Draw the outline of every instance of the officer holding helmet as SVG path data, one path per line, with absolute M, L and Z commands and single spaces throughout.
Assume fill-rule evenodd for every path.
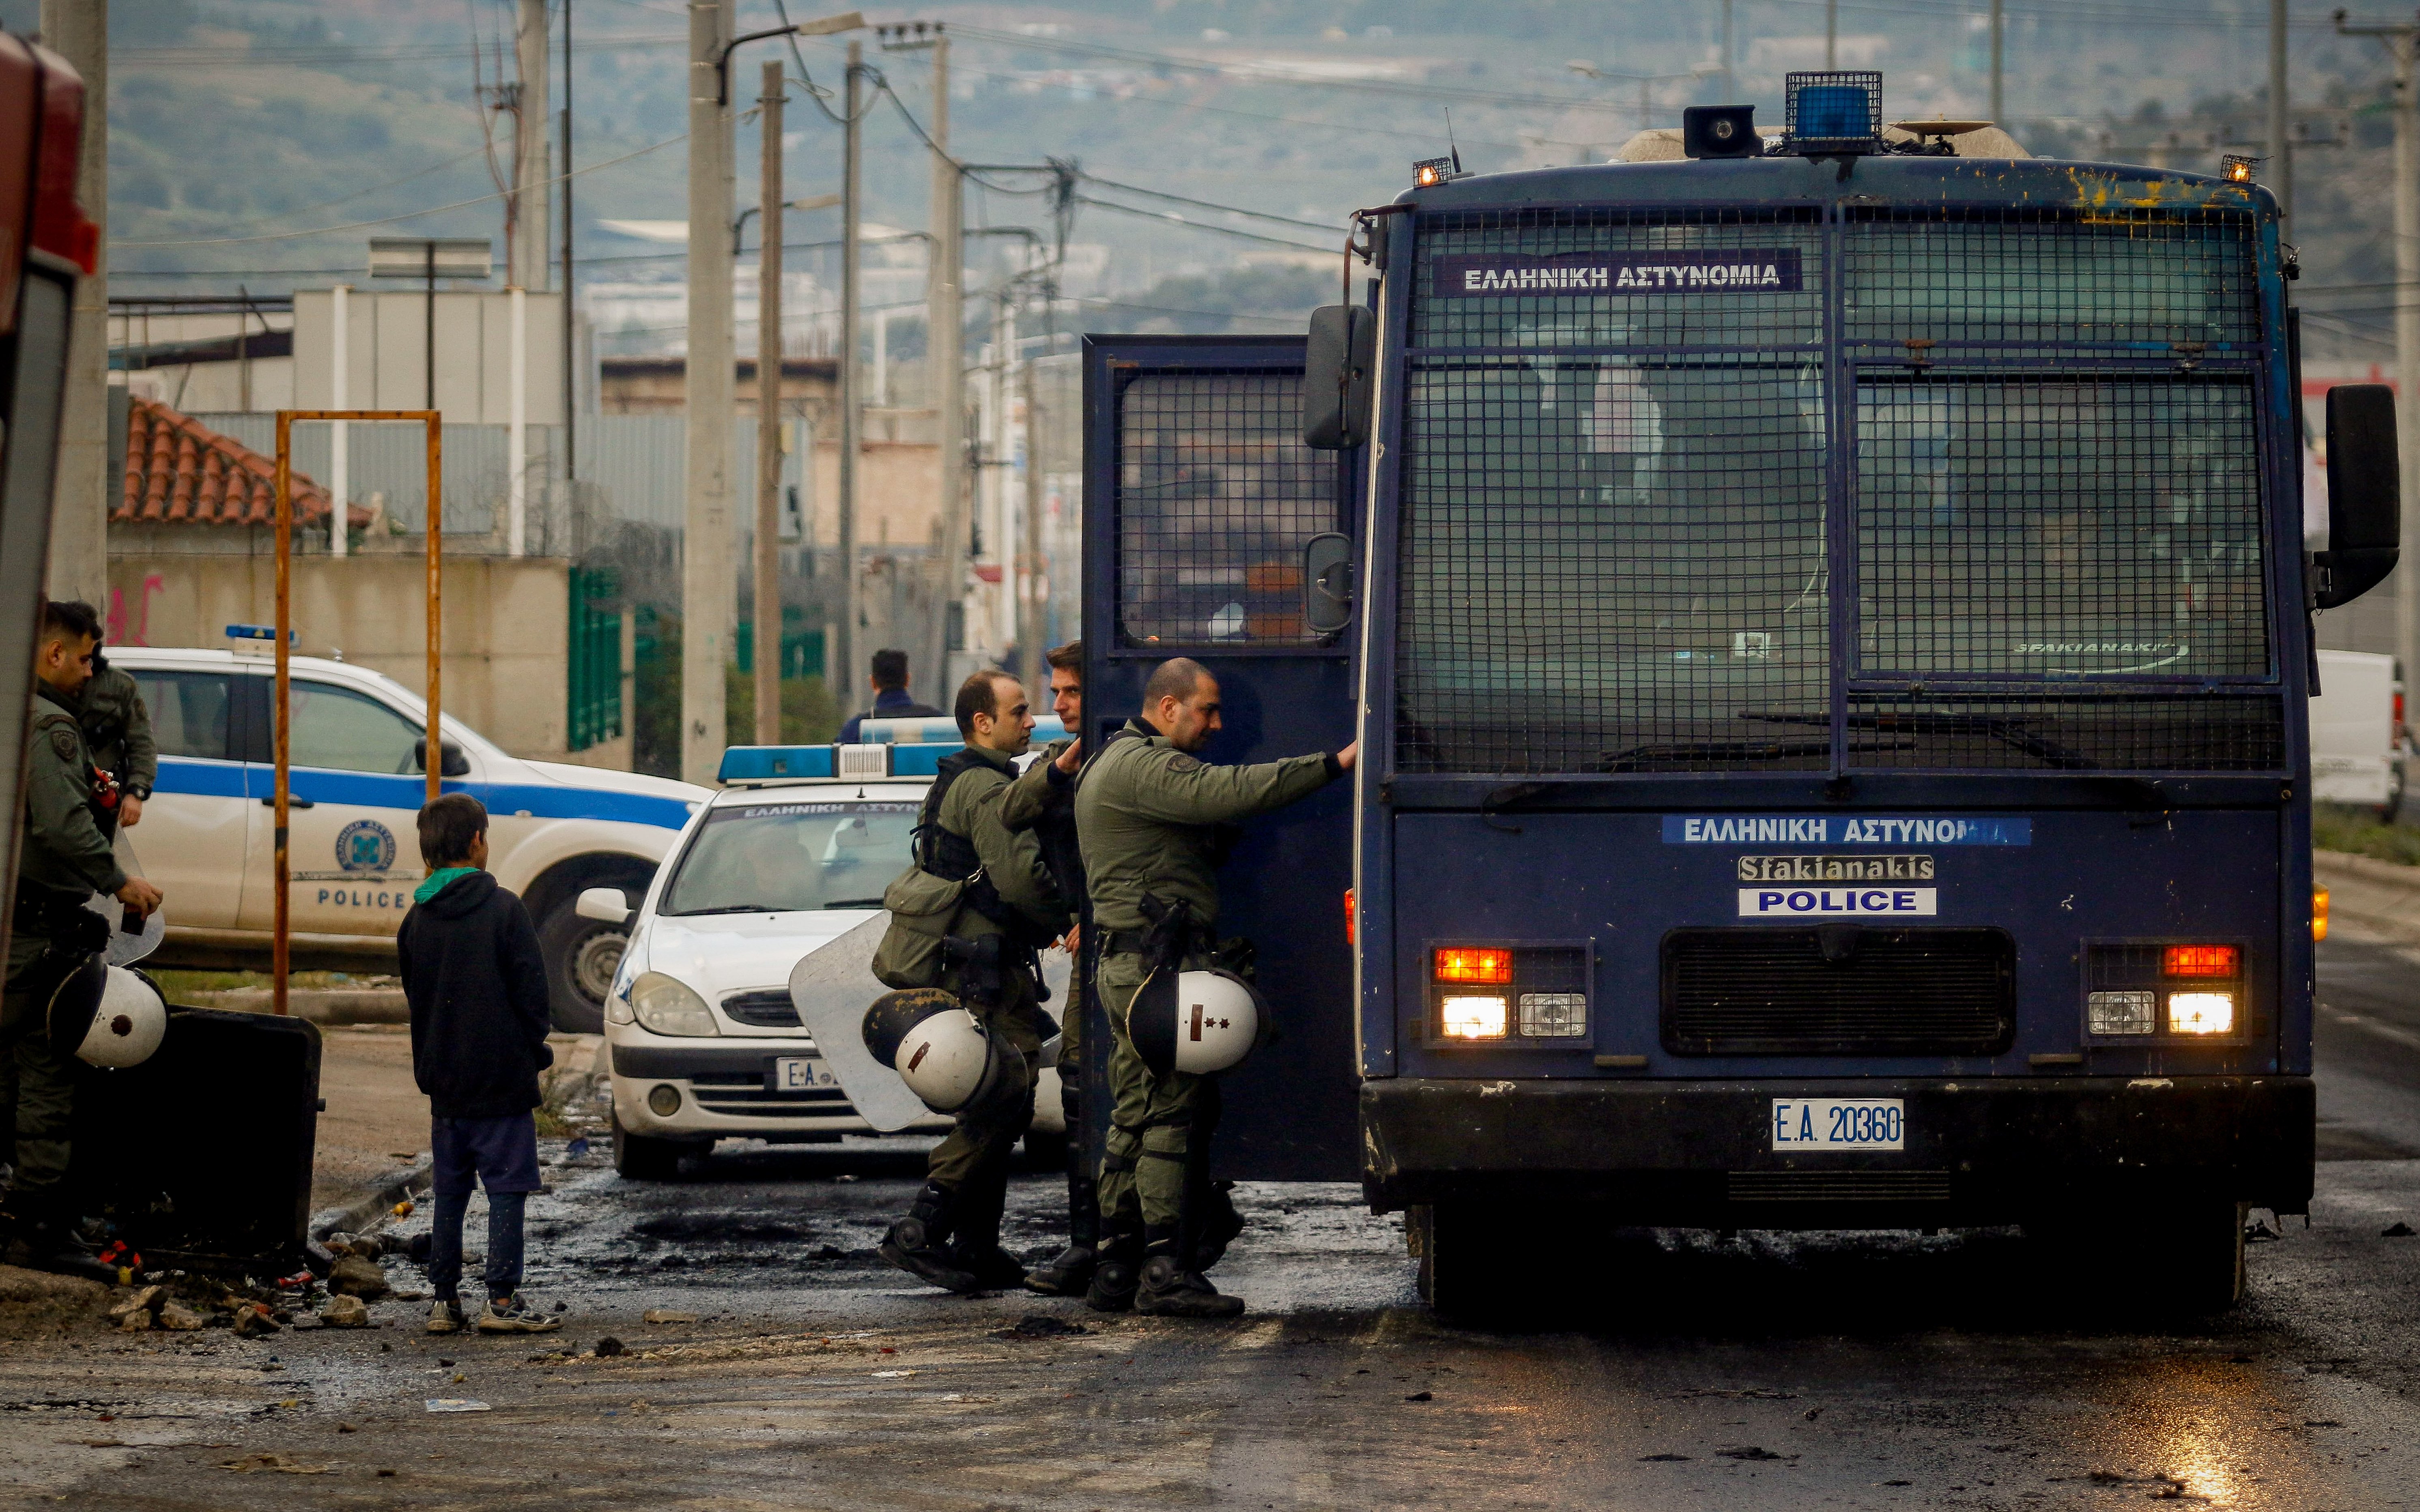
M 71 1265 L 85 1258 L 62 1185 L 69 1163 L 76 1055 L 92 1017 L 92 1006 L 59 1026 L 48 1022 L 65 982 L 95 973 L 92 956 L 108 945 L 107 920 L 83 905 L 95 891 L 118 898 L 132 921 L 158 908 L 163 896 L 156 887 L 119 869 L 100 819 L 111 788 L 99 774 L 79 727 L 80 694 L 89 676 L 101 630 L 89 605 L 52 602 L 45 607 L 36 650 L 36 693 L 26 774 L 26 818 L 0 1011 L 0 1110 L 15 1130 L 15 1181 L 0 1210 L 0 1241 L 22 1264 Z
M 1178 975 L 1218 964 L 1217 868 L 1230 845 L 1227 825 L 1301 799 L 1353 767 L 1358 742 L 1332 754 L 1313 754 L 1247 766 L 1209 766 L 1194 756 L 1221 727 L 1218 683 L 1200 663 L 1180 656 L 1159 666 L 1145 686 L 1142 713 L 1111 736 L 1086 764 L 1077 791 L 1075 816 L 1089 894 L 1097 965 L 1094 980 L 1113 1033 L 1108 1070 L 1114 1107 L 1098 1184 L 1103 1243 L 1087 1301 L 1094 1308 L 1181 1317 L 1230 1318 L 1243 1311 L 1242 1300 L 1220 1294 L 1200 1273 L 1233 1233 L 1210 1227 L 1215 1191 L 1207 1180 L 1208 1143 L 1218 1114 L 1216 1079 L 1178 1069 L 1137 1036 L 1148 992 L 1166 995 L 1156 1004 L 1162 1032 L 1173 1027 Z
M 1032 833 L 1011 834 L 1001 822 L 1001 800 L 1015 776 L 1012 761 L 1027 749 L 1035 722 L 1020 683 L 1007 673 L 986 671 L 971 675 L 957 692 L 954 713 L 967 748 L 943 759 L 924 800 L 915 838 L 913 869 L 943 883 L 965 885 L 950 918 L 939 925 L 945 942 L 932 980 L 910 982 L 900 975 L 893 952 L 914 943 L 896 917 L 875 961 L 876 976 L 902 989 L 877 1003 L 876 1011 L 917 1005 L 893 1001 L 948 993 L 972 1015 L 980 1058 L 998 1060 L 956 1112 L 957 1125 L 928 1156 L 928 1179 L 907 1217 L 892 1226 L 877 1250 L 887 1261 L 954 1292 L 1018 1286 L 1025 1269 L 998 1244 L 1009 1159 L 1031 1120 L 1041 1040 L 1040 980 L 1034 951 L 1064 933 L 1070 923 Z M 921 1042 L 897 1068 L 922 1096 L 915 1072 L 938 1069 L 952 1053 L 937 1040 L 929 1049 Z M 946 1018 L 962 1026 L 965 1018 L 952 1009 Z

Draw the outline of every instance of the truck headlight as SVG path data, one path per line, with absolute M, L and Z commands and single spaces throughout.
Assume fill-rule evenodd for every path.
M 2094 1036 L 2149 1035 L 2155 1032 L 2156 995 L 2147 990 L 2091 991 L 2087 999 L 2087 1029 Z
M 2232 992 L 2194 991 L 2170 993 L 2167 999 L 2170 1032 L 2180 1035 L 2223 1035 L 2231 1033 L 2235 1023 L 2235 995 Z
M 696 992 L 669 975 L 650 971 L 640 974 L 628 995 L 638 1024 L 654 1034 L 676 1037 L 701 1037 L 720 1034 L 709 1006 Z
M 1452 995 L 1444 997 L 1439 1004 L 1442 1033 L 1448 1038 L 1470 1040 L 1499 1039 L 1506 1035 L 1509 1016 L 1509 1001 L 1503 995 Z

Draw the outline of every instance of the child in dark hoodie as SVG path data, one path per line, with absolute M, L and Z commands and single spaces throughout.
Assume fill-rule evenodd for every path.
M 527 1194 L 541 1189 L 533 1110 L 542 1102 L 537 1074 L 551 1063 L 549 992 L 538 940 L 524 905 L 484 870 L 489 856 L 487 810 L 469 795 L 449 793 L 424 806 L 418 816 L 419 845 L 427 872 L 397 935 L 401 975 L 409 1004 L 415 1080 L 431 1103 L 435 1210 L 428 1272 L 435 1298 L 427 1332 L 455 1333 L 467 1321 L 457 1293 L 462 1267 L 462 1229 L 474 1179 L 488 1193 L 487 1305 L 475 1321 L 481 1333 L 536 1333 L 558 1328 L 561 1320 L 539 1313 L 519 1295 L 523 1256 L 523 1215 Z

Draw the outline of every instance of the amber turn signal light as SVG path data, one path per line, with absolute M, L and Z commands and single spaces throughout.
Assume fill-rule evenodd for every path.
M 1513 979 L 1512 951 L 1507 949 L 1462 948 L 1441 948 L 1435 951 L 1435 977 L 1437 981 L 1480 984 L 1510 984 Z

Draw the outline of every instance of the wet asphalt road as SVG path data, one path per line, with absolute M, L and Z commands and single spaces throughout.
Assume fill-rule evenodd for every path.
M 1232 1325 L 1098 1318 L 1076 1304 L 1031 1298 L 944 1299 L 879 1267 L 871 1248 L 922 1171 L 912 1146 L 896 1142 L 724 1153 L 677 1184 L 626 1184 L 595 1156 L 558 1166 L 532 1210 L 533 1294 L 567 1304 L 566 1330 L 540 1339 L 427 1338 L 409 1304 L 381 1304 L 385 1330 L 236 1340 L 223 1332 L 0 1347 L 0 1504 L 141 1508 L 638 1505 L 730 1508 L 1514 1507 L 2111 1507 L 2158 1501 L 2304 1512 L 2420 1504 L 2420 1240 L 2381 1237 L 2398 1219 L 2420 1225 L 2420 966 L 2381 949 L 2335 940 L 2321 957 L 2321 1165 L 2313 1224 L 2251 1248 L 2252 1300 L 2216 1324 L 2143 1333 L 2073 1317 L 2038 1283 L 2039 1256 L 2013 1234 L 1661 1236 L 1626 1256 L 1620 1292 L 1595 1285 L 1608 1258 L 1544 1247 L 1537 1287 L 1593 1301 L 1584 1328 L 1487 1333 L 1444 1326 L 1416 1305 L 1399 1220 L 1370 1218 L 1351 1187 L 1247 1188 L 1251 1228 L 1218 1273 L 1253 1309 Z M 1050 1243 L 1056 1182 L 1020 1177 L 1008 1238 L 1012 1246 Z M 613 1359 L 540 1357 L 610 1334 L 632 1350 Z M 1088 1330 L 1047 1339 L 999 1335 L 1034 1314 Z M 431 1415 L 425 1400 L 477 1397 L 486 1414 Z M 256 1455 L 283 1456 L 289 1469 L 219 1469 Z M 694 1312 L 697 1322 L 643 1323 L 645 1308 Z

